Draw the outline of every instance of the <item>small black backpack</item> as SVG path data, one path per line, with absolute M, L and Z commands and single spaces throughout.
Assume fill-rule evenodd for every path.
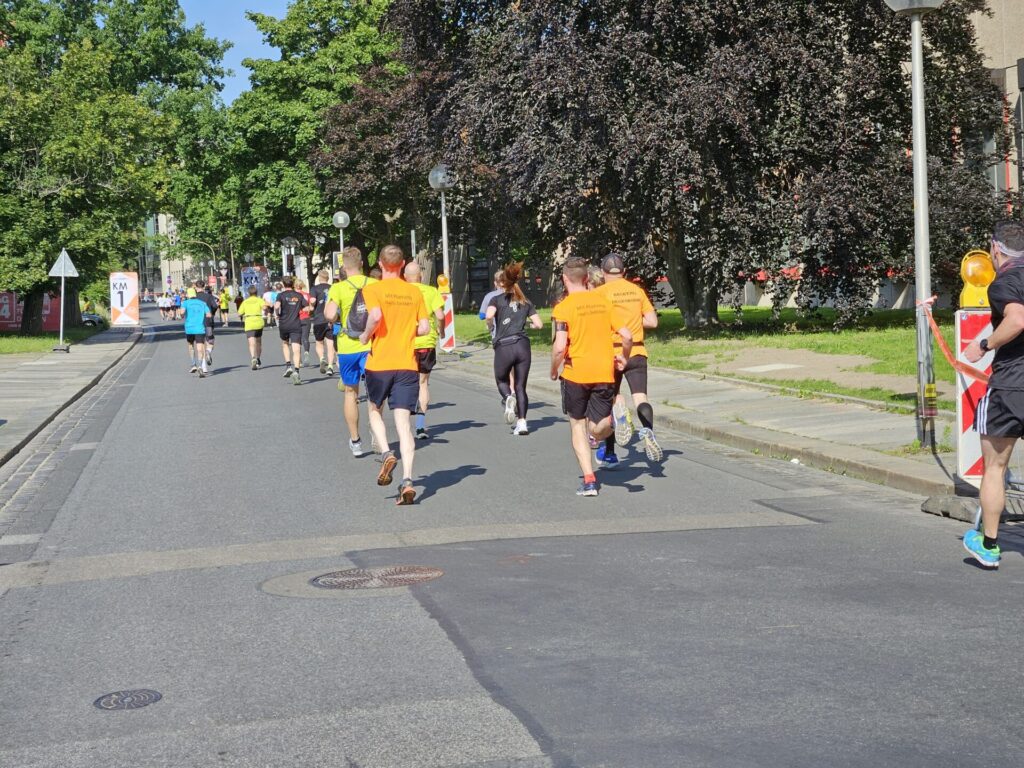
M 362 291 L 366 286 L 368 279 L 364 277 L 364 286 L 357 288 L 351 279 L 345 280 L 356 290 L 350 310 L 346 319 L 345 328 L 346 335 L 352 338 L 359 338 L 366 329 L 368 318 L 368 312 Z

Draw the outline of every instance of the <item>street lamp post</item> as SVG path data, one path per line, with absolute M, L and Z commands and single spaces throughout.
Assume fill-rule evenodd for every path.
M 925 98 L 923 64 L 923 15 L 940 8 L 946 0 L 885 0 L 890 9 L 900 15 L 909 15 L 911 26 L 912 102 L 913 147 L 915 274 L 917 359 L 918 367 L 918 396 L 917 435 L 921 445 L 935 446 L 933 422 L 937 410 L 932 341 L 924 302 L 932 296 L 931 277 Z
M 448 237 L 446 214 L 446 206 L 445 191 L 453 187 L 453 180 L 447 166 L 443 163 L 434 167 L 429 173 L 428 180 L 431 187 L 440 192 L 442 235 L 443 273 L 450 281 Z
M 294 264 L 293 264 L 295 249 L 299 244 L 295 238 L 291 237 L 287 237 L 282 240 L 282 244 L 286 250 L 286 262 L 283 266 L 282 270 L 283 274 L 294 274 Z M 289 270 L 288 266 L 292 266 L 291 270 Z
M 339 231 L 339 253 L 344 252 L 344 238 L 343 236 L 344 230 L 350 223 L 350 217 L 345 211 L 338 211 L 333 214 L 332 220 L 333 224 Z M 336 257 L 333 262 L 333 269 L 336 274 L 338 270 L 338 262 Z

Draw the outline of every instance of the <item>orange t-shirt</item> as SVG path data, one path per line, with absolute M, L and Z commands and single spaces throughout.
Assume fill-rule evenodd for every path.
M 643 315 L 654 310 L 653 306 L 644 290 L 625 278 L 607 282 L 595 289 L 595 293 L 602 294 L 610 300 L 613 306 L 614 325 L 613 344 L 618 347 L 622 343 L 617 329 L 625 327 L 632 333 L 633 341 L 631 356 L 648 356 L 643 343 L 644 339 Z
M 361 290 L 368 311 L 378 308 L 382 311 L 382 319 L 371 341 L 371 350 L 365 369 L 373 371 L 418 370 L 414 349 L 418 321 L 428 316 L 422 293 L 416 286 L 398 278 L 388 278 L 368 285 Z
M 605 296 L 595 291 L 579 291 L 568 295 L 552 311 L 552 322 L 566 324 L 569 342 L 562 378 L 578 384 L 614 383 L 614 350 L 611 333 L 619 327 L 613 323 L 613 306 Z

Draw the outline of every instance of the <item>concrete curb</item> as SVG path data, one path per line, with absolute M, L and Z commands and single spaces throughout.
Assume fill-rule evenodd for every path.
M 955 481 L 938 465 L 931 465 L 858 447 L 841 445 L 822 440 L 783 433 L 759 427 L 731 423 L 669 405 L 659 409 L 658 418 L 670 428 L 685 434 L 771 458 L 790 460 L 796 459 L 807 466 L 876 483 L 923 496 L 939 496 L 952 495 Z M 531 385 L 551 395 L 561 396 L 559 388 L 547 378 L 531 377 Z M 466 374 L 483 376 L 491 383 L 489 373 L 473 370 L 483 366 L 470 359 L 455 361 Z
M 11 460 L 44 429 L 55 420 L 57 416 L 82 397 L 100 382 L 104 376 L 128 354 L 142 338 L 144 334 L 144 329 L 140 327 L 135 329 L 130 338 L 128 347 L 100 372 L 48 415 L 35 427 L 30 430 L 17 444 L 0 454 L 0 468 Z M 96 338 L 116 330 L 112 327 L 90 338 Z M 81 344 L 88 344 L 87 340 Z

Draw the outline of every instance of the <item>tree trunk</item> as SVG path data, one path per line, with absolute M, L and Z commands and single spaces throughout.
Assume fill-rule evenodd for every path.
M 36 290 L 21 297 L 23 301 L 23 310 L 21 324 L 21 333 L 26 334 L 38 335 L 42 333 L 42 319 L 43 297 L 42 291 Z
M 711 283 L 707 278 L 706 272 L 695 259 L 700 256 L 698 252 L 677 241 L 673 235 L 662 247 L 662 254 L 667 265 L 667 277 L 675 295 L 675 300 L 682 314 L 684 325 L 687 329 L 701 328 L 718 324 L 718 286 Z
M 63 298 L 64 306 L 65 327 L 76 327 L 81 326 L 82 321 L 79 297 L 79 291 L 77 285 L 69 281 L 65 280 L 65 293 Z

